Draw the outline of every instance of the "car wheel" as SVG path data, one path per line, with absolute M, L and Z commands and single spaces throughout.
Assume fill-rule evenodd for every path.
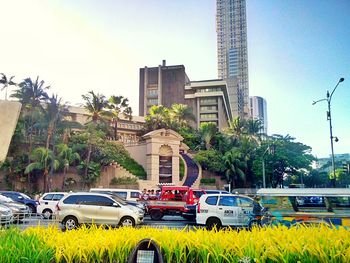
M 30 204 L 28 205 L 27 205 L 29 209 L 29 212 L 31 215 L 36 213 L 36 210 L 34 206 Z
M 162 210 L 156 209 L 150 211 L 150 216 L 152 220 L 159 220 L 163 217 L 163 213 L 160 211 Z
M 76 218 L 72 216 L 69 216 L 65 218 L 63 222 L 64 228 L 67 230 L 72 230 L 77 228 L 78 226 L 78 222 L 77 218 Z
M 120 222 L 120 226 L 127 227 L 134 227 L 135 225 L 135 220 L 131 217 L 123 217 Z
M 51 209 L 44 209 L 42 213 L 43 218 L 46 219 L 50 219 L 52 217 L 52 213 Z
M 216 229 L 214 228 L 219 229 L 221 226 L 221 221 L 217 218 L 209 218 L 206 223 L 206 228 L 209 230 Z

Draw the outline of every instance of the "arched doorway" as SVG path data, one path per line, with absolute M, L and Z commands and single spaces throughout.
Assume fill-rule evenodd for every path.
M 162 145 L 159 150 L 159 183 L 172 183 L 172 158 L 173 152 L 171 147 L 167 145 Z

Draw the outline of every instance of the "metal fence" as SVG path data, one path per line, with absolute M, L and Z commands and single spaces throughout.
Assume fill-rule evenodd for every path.
M 57 218 L 54 214 L 49 218 L 47 219 L 45 218 L 41 215 L 34 213 L 17 213 L 15 214 L 14 214 L 11 220 L 10 220 L 3 218 L 0 221 L 1 225 L 0 227 L 6 228 L 11 227 L 17 227 L 21 229 L 24 229 L 30 227 L 42 226 L 46 227 L 50 226 L 61 227 Z

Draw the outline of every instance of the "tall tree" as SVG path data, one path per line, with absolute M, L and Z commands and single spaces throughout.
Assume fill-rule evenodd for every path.
M 107 101 L 105 96 L 99 93 L 95 94 L 94 91 L 89 91 L 88 94 L 82 95 L 82 97 L 84 101 L 84 107 L 89 113 L 91 120 L 94 125 L 96 125 L 99 123 L 106 123 L 111 116 L 111 112 L 107 111 L 108 105 L 108 101 Z
M 239 140 L 242 135 L 246 134 L 246 120 L 239 118 L 241 117 L 237 117 L 229 123 L 229 127 L 227 129 L 226 127 L 225 133 L 230 136 L 235 140 Z
M 146 132 L 163 128 L 168 129 L 171 127 L 170 122 L 170 118 L 169 109 L 162 105 L 154 105 L 149 109 L 149 113 L 145 118 L 145 128 Z
M 18 85 L 18 89 L 15 90 L 11 97 L 17 98 L 23 105 L 22 112 L 25 117 L 28 115 L 29 122 L 26 131 L 29 143 L 29 152 L 32 152 L 33 136 L 36 120 L 38 119 L 37 112 L 43 112 L 43 104 L 48 98 L 47 92 L 46 92 L 49 88 L 49 86 L 45 86 L 43 80 L 39 81 L 39 77 L 38 75 L 35 81 L 30 78 L 25 79 Z
M 287 136 L 277 135 L 272 135 L 263 141 L 257 152 L 257 157 L 254 162 L 254 173 L 260 177 L 262 174 L 262 158 L 265 162 L 266 176 L 267 185 L 274 187 L 282 186 L 285 179 L 289 176 L 300 173 L 303 169 L 307 171 L 311 169 L 311 162 L 315 159 L 311 154 L 311 147 L 310 147 L 299 142 L 295 142 L 295 138 L 288 135 Z
M 132 110 L 130 106 L 129 107 L 129 103 L 128 99 L 122 96 L 111 96 L 109 99 L 109 107 L 112 111 L 112 121 L 114 129 L 114 140 L 118 140 L 117 135 L 117 125 L 119 121 L 119 118 L 121 114 L 127 119 L 131 120 L 132 118 Z
M 97 93 L 96 95 L 92 90 L 85 95 L 82 95 L 83 100 L 85 101 L 84 108 L 89 112 L 91 120 L 89 129 L 94 133 L 98 125 L 98 124 L 103 123 L 101 124 L 106 124 L 110 118 L 111 117 L 111 113 L 106 110 L 108 107 L 108 103 L 104 95 Z M 88 151 L 87 156 L 85 161 L 84 176 L 87 177 L 88 173 L 88 169 L 91 157 L 92 149 L 93 145 L 89 140 L 88 147 Z
M 247 166 L 246 162 L 242 160 L 243 158 L 241 152 L 236 148 L 235 148 L 225 154 L 223 158 L 224 164 L 226 169 L 225 173 L 226 177 L 229 182 L 231 186 L 231 190 L 235 188 L 239 182 L 239 180 L 245 184 L 246 176 L 244 172 L 244 171 L 247 167 Z
M 29 174 L 35 170 L 39 170 L 43 173 L 44 183 L 44 192 L 50 191 L 49 186 L 48 178 L 49 172 L 51 165 L 53 165 L 53 169 L 57 169 L 59 166 L 59 161 L 54 159 L 52 151 L 43 147 L 39 147 L 34 149 L 32 153 L 30 158 L 32 161 L 26 168 L 25 170 L 25 174 Z
M 216 124 L 212 123 L 202 123 L 200 126 L 199 131 L 201 138 L 205 145 L 205 147 L 208 151 L 212 146 L 212 141 L 218 130 Z
M 13 76 L 12 76 L 9 78 L 8 79 L 4 73 L 0 73 L 1 77 L 0 82 L 3 86 L 1 89 L 2 92 L 5 88 L 5 100 L 7 100 L 7 94 L 9 85 L 10 86 L 16 86 L 17 84 L 11 80 L 15 77 Z
M 169 112 L 171 120 L 173 124 L 174 128 L 181 128 L 188 127 L 190 121 L 194 121 L 195 119 L 195 117 L 191 108 L 184 104 L 173 104 Z
M 63 182 L 62 189 L 66 188 L 65 187 L 65 183 L 66 175 L 68 171 L 70 165 L 76 161 L 78 161 L 80 160 L 80 156 L 77 152 L 73 152 L 73 149 L 69 147 L 65 144 L 58 144 L 57 147 L 58 157 L 61 162 L 61 163 L 63 166 Z

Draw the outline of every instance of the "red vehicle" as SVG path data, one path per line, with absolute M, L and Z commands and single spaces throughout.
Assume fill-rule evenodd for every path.
M 160 196 L 158 200 L 150 200 L 145 203 L 147 207 L 148 212 L 152 220 L 159 220 L 165 215 L 178 215 L 182 216 L 187 219 L 195 219 L 195 206 L 199 200 L 198 191 L 202 191 L 203 195 L 206 192 L 203 190 L 194 190 L 189 187 L 185 186 L 163 186 L 161 190 Z

